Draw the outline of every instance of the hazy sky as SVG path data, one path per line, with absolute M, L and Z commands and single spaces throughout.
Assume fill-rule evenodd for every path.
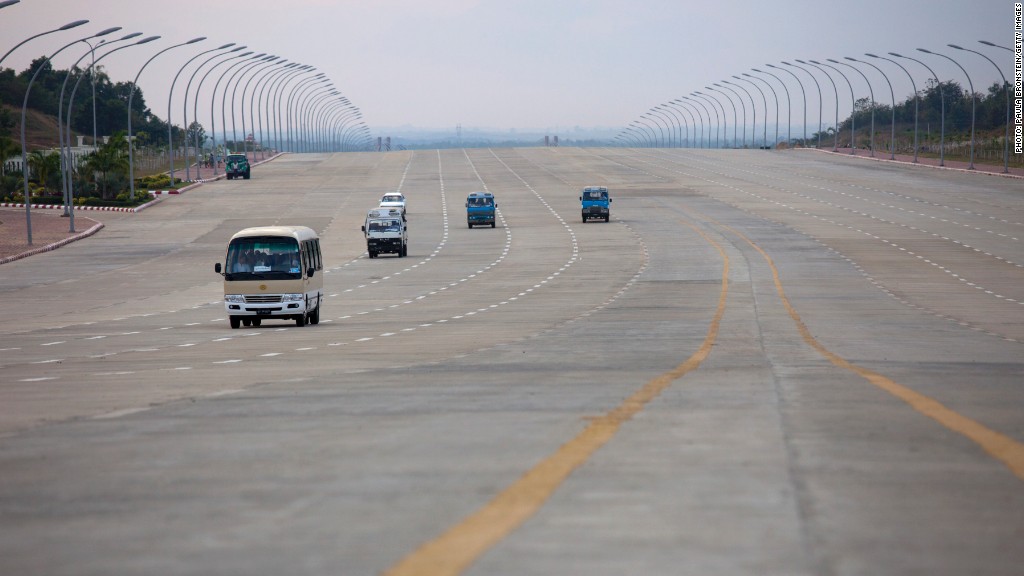
M 361 111 L 376 136 L 394 127 L 469 128 L 564 131 L 573 127 L 621 127 L 654 106 L 753 68 L 788 61 L 896 52 L 926 61 L 940 76 L 967 84 L 962 72 L 946 59 L 917 52 L 917 46 L 948 54 L 964 65 L 979 92 L 999 79 L 995 68 L 979 56 L 945 47 L 948 42 L 985 53 L 1012 79 L 1012 53 L 978 44 L 981 39 L 1013 47 L 1013 1 L 1003 0 L 860 0 L 690 1 L 676 0 L 254 0 L 25 0 L 0 10 L 0 55 L 25 38 L 81 18 L 91 20 L 86 26 L 37 38 L 16 50 L 1 66 L 21 70 L 33 59 L 107 27 L 123 26 L 111 39 L 135 31 L 163 36 L 161 40 L 115 53 L 102 62 L 114 81 L 131 81 L 145 61 L 164 48 L 204 35 L 208 40 L 165 52 L 145 68 L 138 82 L 155 114 L 166 119 L 170 80 L 192 56 L 230 42 L 319 68 Z M 907 75 L 888 62 L 872 60 L 889 75 L 898 101 L 913 93 Z M 180 124 L 183 90 L 195 65 L 216 53 L 196 59 L 175 85 L 171 120 Z M 808 94 L 808 124 L 817 129 L 818 92 L 809 78 L 802 76 Z M 793 77 L 774 71 L 790 85 L 795 123 L 802 123 L 802 96 Z M 888 87 L 878 73 L 862 65 L 880 102 L 891 103 Z M 821 76 L 826 126 L 836 109 L 831 85 Z M 65 69 L 83 53 L 80 44 L 57 55 L 54 66 Z M 928 76 L 922 67 L 904 60 L 920 88 Z M 849 89 L 840 83 L 840 118 L 849 113 Z M 863 79 L 847 68 L 858 97 L 868 95 Z M 207 80 L 201 98 L 209 99 L 213 81 Z M 210 119 L 200 111 L 201 123 Z

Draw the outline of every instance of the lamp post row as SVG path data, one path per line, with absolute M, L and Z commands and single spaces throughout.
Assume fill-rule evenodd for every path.
M 119 46 L 97 57 L 96 49 L 132 39 L 141 35 L 138 31 L 108 43 L 104 38 L 94 45 L 91 41 L 120 30 L 122 27 L 112 27 L 67 43 L 41 62 L 28 82 L 23 102 L 21 118 L 21 158 L 24 181 L 24 192 L 26 215 L 27 244 L 32 246 L 31 199 L 28 183 L 28 167 L 26 133 L 27 105 L 33 83 L 44 67 L 60 53 L 78 43 L 86 43 L 90 49 L 76 60 L 64 78 L 58 103 L 58 145 L 60 160 L 59 166 L 65 209 L 65 214 L 69 216 L 69 231 L 74 232 L 73 187 L 73 165 L 71 139 L 71 122 L 74 97 L 81 80 L 86 76 L 90 77 L 93 88 L 93 144 L 97 141 L 95 102 L 95 67 L 102 59 L 119 50 L 144 44 L 157 40 L 161 36 L 151 36 L 127 45 Z M 304 151 L 327 148 L 325 141 L 309 142 L 319 128 L 311 125 L 313 113 L 323 106 L 327 96 L 341 95 L 332 86 L 329 94 L 318 95 L 315 99 L 304 101 L 302 110 L 296 111 L 290 106 L 300 86 L 296 85 L 289 90 L 285 117 L 289 124 L 286 133 L 295 138 L 297 132 L 301 139 L 296 144 Z M 220 52 L 199 64 L 190 78 L 184 98 L 183 113 L 186 135 L 188 131 L 187 114 L 188 92 L 197 73 L 210 61 L 245 48 L 240 46 L 228 52 L 222 52 L 235 45 L 231 43 L 201 52 L 190 59 L 180 68 L 172 81 L 168 97 L 168 143 L 169 171 L 173 183 L 174 171 L 173 123 L 171 117 L 171 108 L 174 86 L 179 76 L 190 64 L 201 56 L 213 52 Z M 139 70 L 130 87 L 128 107 L 128 140 L 130 196 L 135 197 L 134 174 L 134 145 L 132 131 L 132 105 L 139 77 L 148 65 L 160 55 L 172 49 L 203 41 L 206 37 L 200 37 L 162 49 L 152 56 Z M 33 35 L 16 44 L 0 57 L 0 65 L 14 51 L 30 41 L 43 36 L 76 28 L 88 23 L 88 19 L 80 19 L 56 28 Z M 254 69 L 260 71 L 283 65 L 286 61 L 278 57 L 261 55 L 252 58 L 263 58 L 243 68 L 243 76 Z M 64 97 L 69 79 L 78 65 L 87 56 L 91 57 L 91 61 L 85 72 L 79 74 L 68 100 L 67 124 L 64 120 Z M 288 74 L 274 80 L 277 88 L 274 99 L 274 136 L 280 135 L 280 111 L 282 90 L 288 82 L 276 82 Z M 247 141 L 244 110 L 246 93 L 254 76 L 246 82 L 242 92 L 242 117 L 243 139 Z M 241 76 L 232 93 L 232 132 L 237 136 L 234 120 L 234 97 L 241 80 Z M 223 110 L 233 75 L 226 85 L 222 103 L 222 128 L 226 114 Z M 21 0 L 2 0 L 0 4 L 0 9 L 18 4 Z M 188 143 L 186 139 L 186 178 L 190 178 L 190 164 L 187 157 Z M 305 65 L 295 70 L 304 72 L 316 69 Z M 254 109 L 255 89 L 249 100 L 250 109 Z M 358 113 L 358 109 L 345 99 L 344 105 Z M 196 133 L 196 162 L 198 166 L 198 152 L 200 144 Z M 275 72 L 285 72 L 297 63 L 293 63 Z M 252 111 L 250 111 L 250 128 L 255 131 Z M 271 74 L 266 74 L 257 83 L 258 87 Z M 201 80 L 196 92 L 196 103 L 198 103 L 198 92 L 202 85 Z M 262 140 L 263 124 L 260 117 L 260 137 Z M 265 109 L 269 127 L 270 109 Z M 260 105 L 263 105 L 263 89 L 260 93 Z M 325 74 L 316 76 L 326 82 Z M 211 120 L 211 130 L 215 128 L 215 120 Z M 279 137 L 274 140 L 280 149 Z M 213 112 L 211 101 L 211 119 Z M 253 54 L 249 52 L 242 56 Z M 247 144 L 245 150 L 248 154 Z
M 701 138 L 697 141 L 699 147 L 703 147 L 703 120 L 706 115 L 709 124 L 708 143 L 710 148 L 710 110 L 703 104 L 710 104 L 716 115 L 716 147 L 720 146 L 718 138 L 720 132 L 727 132 L 725 108 L 720 100 L 713 95 L 694 91 L 689 95 L 653 108 L 640 117 L 649 119 L 661 129 L 660 120 L 669 119 L 669 132 L 674 119 L 681 135 L 685 117 L 665 114 L 668 106 L 679 107 L 701 123 Z M 855 131 L 856 101 L 852 83 L 839 68 L 813 60 L 804 61 L 797 59 L 798 63 L 815 68 L 827 78 L 833 87 L 836 99 L 834 151 L 838 150 L 838 114 L 839 102 L 838 89 L 832 76 L 825 68 L 832 70 L 844 78 L 851 91 L 851 155 L 856 153 Z M 740 85 L 722 79 L 722 84 L 714 83 L 720 90 L 705 85 L 707 90 L 720 94 L 734 107 L 734 146 L 736 141 L 736 108 L 732 98 L 723 90 L 727 89 L 739 100 L 743 115 L 744 133 L 742 143 L 746 145 L 746 113 L 745 101 L 733 88 L 738 88 L 747 94 L 752 112 L 752 146 L 756 144 L 756 104 L 750 93 Z M 1002 79 L 1006 102 L 1006 121 L 1004 137 L 1004 173 L 1008 173 L 1010 107 L 1009 86 L 1002 71 L 994 61 L 983 53 L 953 44 L 946 44 L 951 48 L 975 54 L 984 58 L 994 66 Z M 950 56 L 918 47 L 918 51 L 950 60 L 963 72 L 968 81 L 972 103 L 972 120 L 969 169 L 974 169 L 976 110 L 977 97 L 970 77 L 965 68 Z M 745 72 L 731 78 L 752 84 L 761 93 L 765 110 L 764 143 L 767 147 L 767 99 L 756 79 L 770 88 L 776 103 L 776 131 L 775 142 L 778 142 L 779 116 L 779 100 L 772 84 L 763 78 Z M 940 166 L 944 164 L 944 140 L 945 100 L 941 81 L 931 68 L 919 60 L 889 51 L 890 56 L 914 61 L 928 69 L 940 91 L 941 118 L 940 141 Z M 895 94 L 890 80 L 883 70 L 871 62 L 850 57 L 843 57 L 848 61 L 869 66 L 883 76 L 890 90 L 892 101 L 890 147 L 890 159 L 895 159 Z M 891 62 L 909 76 L 915 94 L 914 163 L 918 163 L 919 141 L 918 131 L 919 95 L 912 74 L 896 60 L 865 52 L 868 57 Z M 871 126 L 869 140 L 870 156 L 875 156 L 874 113 L 876 106 L 871 82 L 859 67 L 833 59 L 826 59 L 831 63 L 851 68 L 861 75 L 868 87 L 871 101 Z M 652 132 L 653 138 L 637 138 L 638 133 L 632 130 L 634 122 L 615 140 L 636 142 L 646 145 L 657 144 L 659 140 L 651 125 L 642 124 Z M 780 64 L 802 70 L 815 82 L 819 96 L 819 122 L 817 147 L 821 146 L 823 99 L 821 86 L 813 73 L 803 67 L 784 61 Z M 788 69 L 768 63 L 767 67 L 785 71 L 795 78 L 803 96 L 804 132 L 802 141 L 806 146 L 807 104 L 805 87 L 797 75 Z M 787 141 L 792 141 L 791 128 L 791 104 L 787 85 L 777 75 L 753 67 L 752 72 L 770 76 L 782 85 L 787 97 L 788 126 Z M 980 39 L 978 43 L 1012 52 L 1011 48 Z M 723 110 L 720 119 L 716 105 Z M 664 132 L 660 140 L 665 143 Z M 667 144 L 672 145 L 671 136 Z M 677 141 L 682 145 L 681 136 Z

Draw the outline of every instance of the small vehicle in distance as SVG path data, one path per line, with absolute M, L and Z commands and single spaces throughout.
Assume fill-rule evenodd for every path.
M 490 225 L 493 229 L 495 226 L 495 216 L 497 205 L 492 194 L 488 192 L 474 192 L 469 194 L 465 205 L 467 210 L 467 222 L 470 229 L 475 225 Z
M 231 328 L 236 330 L 241 325 L 259 327 L 264 319 L 279 319 L 292 320 L 300 327 L 319 323 L 323 294 L 323 266 L 319 239 L 313 230 L 304 226 L 264 226 L 244 229 L 233 235 L 229 242 L 223 268 L 221 262 L 215 262 L 214 271 L 224 277 L 224 303 Z
M 227 179 L 231 179 L 241 177 L 245 179 L 250 179 L 250 165 L 247 156 L 244 154 L 231 153 L 226 157 L 225 172 Z
M 608 188 L 600 186 L 589 186 L 584 188 L 580 197 L 582 212 L 582 220 L 584 224 L 590 219 L 602 219 L 607 223 L 610 219 L 610 209 L 609 205 L 612 201 L 609 197 Z
M 396 192 L 384 194 L 381 199 L 379 205 L 380 208 L 392 208 L 399 209 L 403 218 L 406 216 L 406 199 L 403 194 Z
M 401 257 L 407 256 L 407 224 L 401 211 L 397 208 L 377 208 L 369 210 L 362 228 L 367 242 L 367 250 L 370 258 L 375 258 L 381 253 L 394 253 Z

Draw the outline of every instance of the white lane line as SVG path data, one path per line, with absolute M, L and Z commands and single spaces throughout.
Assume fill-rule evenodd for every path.
M 129 408 L 110 412 L 93 416 L 92 419 L 96 420 L 113 419 L 150 410 L 152 408 L 146 407 L 138 407 L 134 408 Z

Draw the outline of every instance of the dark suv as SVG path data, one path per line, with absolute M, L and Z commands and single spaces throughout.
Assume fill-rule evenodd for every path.
M 226 159 L 225 172 L 228 180 L 239 177 L 246 179 L 250 179 L 250 166 L 246 154 L 229 154 Z

